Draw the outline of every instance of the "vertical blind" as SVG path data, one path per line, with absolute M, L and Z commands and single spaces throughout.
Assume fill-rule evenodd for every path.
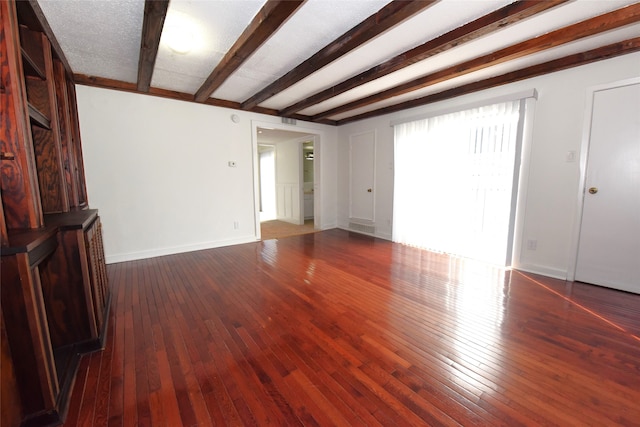
M 507 258 L 514 185 L 514 169 L 518 140 L 518 125 L 521 114 L 520 100 L 501 103 L 395 125 L 393 241 L 430 250 L 447 253 L 503 265 L 508 262 Z

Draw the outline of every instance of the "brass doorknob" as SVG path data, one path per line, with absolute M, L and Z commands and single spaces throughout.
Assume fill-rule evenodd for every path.
M 372 191 L 372 189 L 370 188 L 366 190 L 368 191 L 367 192 L 371 193 Z
M 598 192 L 598 188 L 596 187 L 593 187 L 589 188 L 588 192 L 591 194 L 596 194 Z

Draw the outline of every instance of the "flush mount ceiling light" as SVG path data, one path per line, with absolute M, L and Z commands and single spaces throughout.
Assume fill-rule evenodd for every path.
M 161 39 L 161 43 L 165 45 L 174 52 L 180 54 L 186 54 L 198 48 L 201 42 L 201 38 L 198 29 L 198 24 L 187 15 L 179 12 L 167 13 L 167 15 L 163 29 Z
M 194 37 L 190 31 L 183 28 L 173 27 L 169 27 L 164 31 L 167 31 L 166 43 L 169 48 L 173 51 L 180 54 L 185 54 L 191 51 L 193 47 Z

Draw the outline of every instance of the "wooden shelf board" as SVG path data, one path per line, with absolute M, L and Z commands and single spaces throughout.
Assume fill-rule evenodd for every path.
M 28 105 L 29 115 L 32 123 L 42 128 L 50 130 L 51 126 L 50 120 L 45 114 L 40 111 L 33 105 L 30 102 Z
M 24 48 L 21 48 L 21 52 L 23 60 L 23 65 L 24 73 L 29 76 L 37 77 L 43 80 L 47 79 L 44 71 L 31 57 Z

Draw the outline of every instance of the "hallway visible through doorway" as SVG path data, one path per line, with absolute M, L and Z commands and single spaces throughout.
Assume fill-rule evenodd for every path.
M 305 220 L 304 225 L 297 225 L 282 221 L 275 220 L 269 221 L 265 221 L 261 223 L 261 234 L 262 240 L 266 240 L 275 239 L 305 234 L 313 233 L 317 231 L 314 227 L 314 219 Z

